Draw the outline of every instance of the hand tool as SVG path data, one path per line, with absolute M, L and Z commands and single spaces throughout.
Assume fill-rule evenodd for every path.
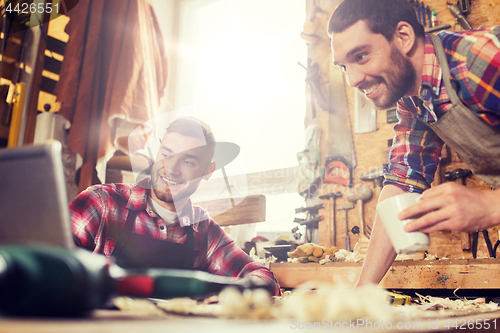
M 373 195 L 371 189 L 361 184 L 357 184 L 354 188 L 349 189 L 347 193 L 347 197 L 348 201 L 352 202 L 356 202 L 358 206 L 359 219 L 361 227 L 361 234 L 363 237 L 367 237 L 363 215 L 363 204 L 371 199 Z
M 295 219 L 294 222 L 297 222 L 302 225 L 306 225 L 305 236 L 307 242 L 313 242 L 318 243 L 318 223 L 323 220 L 323 216 L 316 216 L 319 210 L 324 208 L 324 204 L 319 204 L 314 206 L 296 208 L 294 213 L 306 213 L 306 219 Z
M 500 244 L 500 228 L 498 231 L 499 237 L 493 249 L 493 257 L 496 258 L 496 255 L 497 249 Z
M 469 23 L 464 16 L 465 14 L 461 9 L 458 4 L 453 4 L 452 2 L 448 1 L 446 3 L 451 13 L 462 28 L 462 29 L 467 30 L 472 30 L 472 28 Z
M 359 216 L 360 230 L 359 238 L 358 242 L 354 245 L 354 250 L 359 252 L 361 254 L 365 254 L 368 246 L 369 240 L 364 226 L 363 209 L 363 203 L 371 199 L 373 195 L 372 191 L 367 187 L 361 184 L 357 184 L 354 188 L 349 189 L 347 193 L 347 197 L 348 201 L 357 203 Z
M 460 10 L 463 15 L 468 15 L 470 12 L 470 0 L 457 0 L 457 5 L 460 9 Z
M 306 227 L 305 234 L 305 238 L 306 242 L 315 243 L 319 242 L 318 241 L 318 237 L 317 233 L 318 229 L 318 223 L 324 219 L 324 216 L 318 216 L 298 223 L 301 225 L 305 225 Z
M 324 195 L 318 197 L 321 199 L 326 199 L 330 200 L 331 212 L 331 222 L 330 229 L 332 237 L 332 243 L 335 247 L 336 245 L 336 240 L 337 236 L 336 227 L 336 199 L 342 197 L 342 193 L 340 192 L 331 192 L 331 193 Z
M 349 106 L 348 106 L 344 75 L 343 71 L 337 66 L 329 65 L 329 77 L 330 81 L 329 87 L 330 91 L 329 96 L 329 111 L 328 140 L 328 150 L 327 161 L 339 161 L 343 163 L 345 168 L 349 170 L 351 175 L 353 169 L 356 165 L 356 161 L 353 138 L 351 128 L 351 119 L 349 113 Z M 329 172 L 333 170 L 329 167 L 329 163 L 325 163 L 325 181 L 330 181 Z M 348 185 L 352 185 L 352 175 L 349 179 Z M 334 178 L 333 182 L 340 179 Z
M 451 24 L 442 24 L 444 25 L 435 26 L 431 28 L 425 30 L 426 33 L 431 33 L 451 28 Z
M 319 67 L 317 63 L 308 63 L 308 67 L 303 66 L 301 63 L 297 63 L 307 71 L 306 82 L 310 87 L 313 99 L 317 103 L 320 108 L 324 110 L 328 110 L 328 104 L 326 99 L 322 91 L 321 91 L 319 79 L 320 75 L 319 71 Z M 314 117 L 315 115 L 315 109 L 314 112 Z
M 422 20 L 421 23 L 424 27 L 427 25 L 426 20 L 425 6 L 423 2 L 422 1 L 420 9 L 421 13 Z
M 295 209 L 295 213 L 300 213 L 305 212 L 309 214 L 315 215 L 317 214 L 319 210 L 324 208 L 324 204 L 318 204 L 318 205 L 307 207 L 300 207 Z
M 301 225 L 313 225 L 315 224 L 316 229 L 317 227 L 317 223 L 323 220 L 324 218 L 324 216 L 318 216 L 311 219 L 305 220 L 298 222 Z
M 366 227 L 365 232 L 368 238 L 371 238 L 371 234 L 372 230 L 370 226 L 368 224 L 364 226 Z
M 390 305 L 397 306 L 410 305 L 412 302 L 411 296 L 396 293 L 387 291 L 388 298 L 388 302 Z
M 81 249 L 70 250 L 54 246 L 43 245 L 31 246 L 10 245 L 0 247 L 0 312 L 9 315 L 34 316 L 75 316 L 84 315 L 90 311 L 103 306 L 113 297 L 118 295 L 149 298 L 200 297 L 209 295 L 219 291 L 228 286 L 233 286 L 241 290 L 249 288 L 266 288 L 260 281 L 248 279 L 235 280 L 229 277 L 215 275 L 200 271 L 168 269 L 124 270 L 116 265 L 109 258 Z
M 482 230 L 482 233 L 486 243 L 490 258 L 495 258 L 496 256 L 495 252 L 492 246 L 490 238 L 487 230 Z M 478 231 L 477 231 L 473 233 L 472 250 L 473 257 L 475 260 L 477 256 L 478 240 Z
M 420 7 L 421 5 L 418 0 L 416 2 L 416 7 L 417 17 L 420 24 L 424 23 L 423 22 L 422 20 Z
M 341 156 L 333 157 L 329 156 L 326 160 L 325 165 L 325 170 L 324 181 L 327 183 L 333 183 L 350 187 L 352 187 L 353 181 L 353 167 L 345 158 Z
M 385 180 L 383 168 L 378 168 L 374 170 L 370 170 L 360 175 L 359 174 L 359 179 L 367 181 L 373 181 L 375 193 L 375 199 L 378 201 L 383 184 L 384 178 Z
M 353 209 L 354 207 L 354 205 L 345 205 L 338 208 L 336 209 L 339 210 L 344 210 L 345 212 L 346 233 L 345 238 L 345 249 L 349 251 L 351 251 L 350 246 L 349 227 L 348 224 L 348 210 Z
M 445 180 L 448 181 L 453 181 L 460 180 L 461 185 L 466 186 L 466 177 L 467 177 L 472 174 L 472 171 L 468 169 L 464 169 L 458 168 L 450 172 L 446 172 L 444 175 Z M 462 249 L 464 251 L 468 251 L 471 249 L 470 234 L 471 233 L 466 232 L 462 232 L 460 233 Z M 477 235 L 476 233 L 476 237 L 477 239 Z
M 304 178 L 308 184 L 313 184 L 317 179 L 322 177 L 322 170 L 320 170 L 320 166 L 321 160 L 320 155 L 319 144 L 321 129 L 319 125 L 309 125 L 305 130 L 305 144 L 304 149 L 297 154 L 297 158 L 301 173 Z

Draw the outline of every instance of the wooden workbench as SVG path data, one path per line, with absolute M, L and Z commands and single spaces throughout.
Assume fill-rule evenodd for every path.
M 190 316 L 166 315 L 165 317 L 142 317 L 119 311 L 105 310 L 99 310 L 94 312 L 87 318 L 0 318 L 0 333 L 85 333 L 89 332 L 98 333 L 137 333 L 194 332 L 213 333 L 236 332 L 241 333 L 270 332 L 274 333 L 316 330 L 332 330 L 346 332 L 363 332 L 380 333 L 391 332 L 395 333 L 406 332 L 434 332 L 438 331 L 455 332 L 461 332 L 471 324 L 474 332 L 498 332 L 500 328 L 500 311 L 478 314 L 473 316 L 430 319 L 419 319 L 403 320 L 392 323 L 384 323 L 382 328 L 369 327 L 359 321 L 359 325 L 349 327 L 349 322 L 333 322 L 327 321 L 315 322 L 322 325 L 313 329 L 314 322 L 308 322 L 292 319 L 261 321 L 239 320 L 224 319 Z M 485 322 L 489 325 L 489 329 L 484 329 Z M 456 328 L 450 327 L 455 323 Z M 311 325 L 308 330 L 306 325 Z M 344 323 L 344 328 L 340 327 Z
M 383 288 L 393 289 L 500 289 L 500 259 L 454 259 L 450 260 L 427 260 L 395 261 L 380 284 Z M 342 283 L 348 286 L 353 286 L 359 275 L 362 263 L 338 262 L 321 265 L 316 263 L 277 263 L 271 264 L 270 268 L 283 288 L 294 288 L 300 284 L 312 280 L 323 281 L 335 283 Z

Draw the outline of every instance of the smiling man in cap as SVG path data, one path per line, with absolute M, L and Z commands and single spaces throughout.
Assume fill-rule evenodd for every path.
M 237 278 L 257 279 L 264 282 L 271 287 L 275 295 L 280 295 L 279 286 L 272 273 L 260 263 L 254 261 L 247 255 L 231 240 L 214 220 L 200 207 L 192 205 L 190 197 L 197 189 L 202 180 L 208 180 L 215 170 L 224 166 L 213 162 L 217 144 L 210 128 L 206 123 L 193 117 L 180 117 L 171 122 L 163 139 L 156 159 L 151 169 L 151 177 L 143 180 L 138 184 L 105 184 L 92 186 L 81 193 L 70 203 L 72 230 L 76 244 L 93 252 L 114 257 L 118 265 L 124 268 L 166 268 L 200 270 L 219 275 Z M 232 159 L 222 158 L 227 163 Z

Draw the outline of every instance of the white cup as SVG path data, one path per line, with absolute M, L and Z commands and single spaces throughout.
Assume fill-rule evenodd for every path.
M 404 225 L 414 220 L 415 219 L 409 219 L 402 221 L 397 217 L 398 213 L 420 201 L 421 195 L 417 193 L 407 193 L 391 197 L 379 203 L 376 208 L 378 215 L 382 221 L 395 250 L 399 254 L 410 254 L 425 250 L 430 246 L 430 239 L 428 234 L 417 231 L 413 232 L 406 232 L 403 228 Z

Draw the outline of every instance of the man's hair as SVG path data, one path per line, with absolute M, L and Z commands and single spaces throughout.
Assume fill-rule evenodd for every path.
M 414 7 L 411 6 L 407 0 L 344 0 L 337 8 L 332 15 L 328 24 L 328 34 L 331 38 L 334 32 L 339 34 L 360 20 L 364 21 L 373 33 L 380 33 L 390 42 L 393 38 L 396 27 L 399 22 L 404 21 L 408 23 L 412 26 L 417 38 L 423 38 L 425 33 L 424 28 L 418 21 Z
M 210 153 L 210 159 L 212 159 L 214 154 L 215 146 L 215 138 L 213 133 L 209 125 L 205 122 L 201 120 L 191 116 L 177 118 L 172 121 L 167 128 L 166 133 L 172 133 L 174 132 L 186 136 L 197 138 L 205 141 L 209 149 Z

